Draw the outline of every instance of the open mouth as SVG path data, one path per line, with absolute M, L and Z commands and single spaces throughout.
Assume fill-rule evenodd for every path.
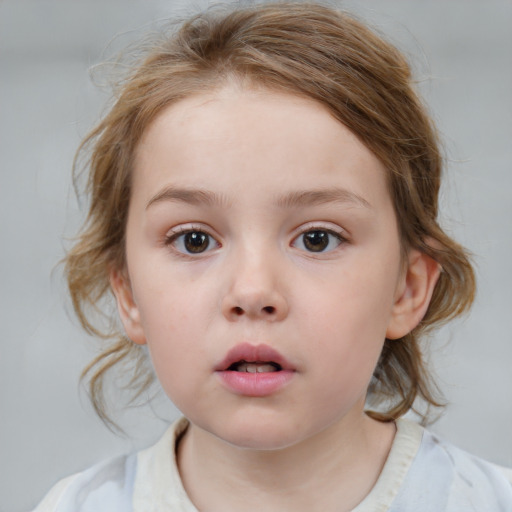
M 227 369 L 227 371 L 241 372 L 252 373 L 262 373 L 277 372 L 282 370 L 282 367 L 277 363 L 271 361 L 269 362 L 259 362 L 261 361 L 249 362 L 244 360 L 240 360 L 230 365 Z
M 275 394 L 291 382 L 296 374 L 296 368 L 282 355 L 278 351 L 267 344 L 254 345 L 247 343 L 240 343 L 230 349 L 223 360 L 214 367 L 219 378 L 229 391 L 245 397 L 267 397 Z
M 215 371 L 234 375 L 251 374 L 283 374 L 289 372 L 295 372 L 295 368 L 278 351 L 266 344 L 253 345 L 248 343 L 240 343 L 230 349 L 224 358 L 214 367 Z

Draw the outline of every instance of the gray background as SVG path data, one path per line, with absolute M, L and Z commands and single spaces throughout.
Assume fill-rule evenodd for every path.
M 0 309 L 1 313 L 0 390 L 0 511 L 17 512 L 31 508 L 56 480 L 104 458 L 149 444 L 165 427 L 165 423 L 178 413 L 161 397 L 153 406 L 128 410 L 120 419 L 129 436 L 116 438 L 95 417 L 77 382 L 79 372 L 94 353 L 96 342 L 81 332 L 71 314 L 58 261 L 82 218 L 70 182 L 70 164 L 79 141 L 98 118 L 107 95 L 91 84 L 87 68 L 102 60 L 102 51 L 116 33 L 126 34 L 112 44 L 114 49 L 145 32 L 150 21 L 186 11 L 191 2 L 110 0 L 106 1 L 0 0 Z M 493 0 L 424 1 L 418 0 L 375 0 L 343 3 L 376 25 L 413 58 L 421 89 L 445 138 L 449 163 L 442 198 L 444 226 L 474 253 L 479 281 L 478 299 L 471 316 L 439 332 L 432 344 L 432 363 L 451 405 L 433 429 L 468 450 L 496 462 L 512 466 L 512 276 L 511 265 L 512 243 L 512 151 L 512 2 Z M 207 2 L 197 1 L 193 6 L 204 7 Z

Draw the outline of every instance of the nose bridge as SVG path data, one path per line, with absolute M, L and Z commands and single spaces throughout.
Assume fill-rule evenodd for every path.
M 252 318 L 262 318 L 272 320 L 282 319 L 288 313 L 288 305 L 281 286 L 281 277 L 280 252 L 276 246 L 264 238 L 253 238 L 241 241 L 231 255 L 228 267 L 229 277 L 229 287 L 223 302 L 223 312 L 231 320 L 245 316 Z
M 270 285 L 273 280 L 275 272 L 275 266 L 278 264 L 274 248 L 263 240 L 249 240 L 240 245 L 239 249 L 233 254 L 234 260 L 234 265 L 238 271 L 235 277 L 241 286 L 247 286 L 256 288 L 261 287 L 265 284 Z

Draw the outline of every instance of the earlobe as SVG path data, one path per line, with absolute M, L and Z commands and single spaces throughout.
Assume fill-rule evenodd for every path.
M 112 270 L 110 273 L 110 282 L 112 290 L 116 299 L 119 315 L 127 335 L 134 343 L 142 345 L 146 343 L 146 339 L 142 328 L 139 310 L 134 300 L 132 291 L 129 279 L 124 271 Z
M 441 268 L 440 265 L 429 256 L 417 250 L 409 251 L 408 264 L 399 287 L 393 308 L 392 315 L 386 333 L 386 339 L 397 339 L 403 337 L 414 329 L 421 321 L 426 313 L 436 284 L 439 277 Z

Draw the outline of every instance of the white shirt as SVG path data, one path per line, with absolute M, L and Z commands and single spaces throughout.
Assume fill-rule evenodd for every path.
M 397 423 L 397 432 L 388 457 L 380 476 L 372 490 L 352 512 L 512 512 L 512 471 L 492 464 L 469 454 L 438 438 L 415 423 L 401 418 Z M 198 512 L 183 489 L 176 461 L 176 442 L 188 426 L 187 420 L 182 418 L 171 425 L 160 441 L 151 447 L 138 453 L 109 460 L 59 482 L 47 495 L 34 512 Z

